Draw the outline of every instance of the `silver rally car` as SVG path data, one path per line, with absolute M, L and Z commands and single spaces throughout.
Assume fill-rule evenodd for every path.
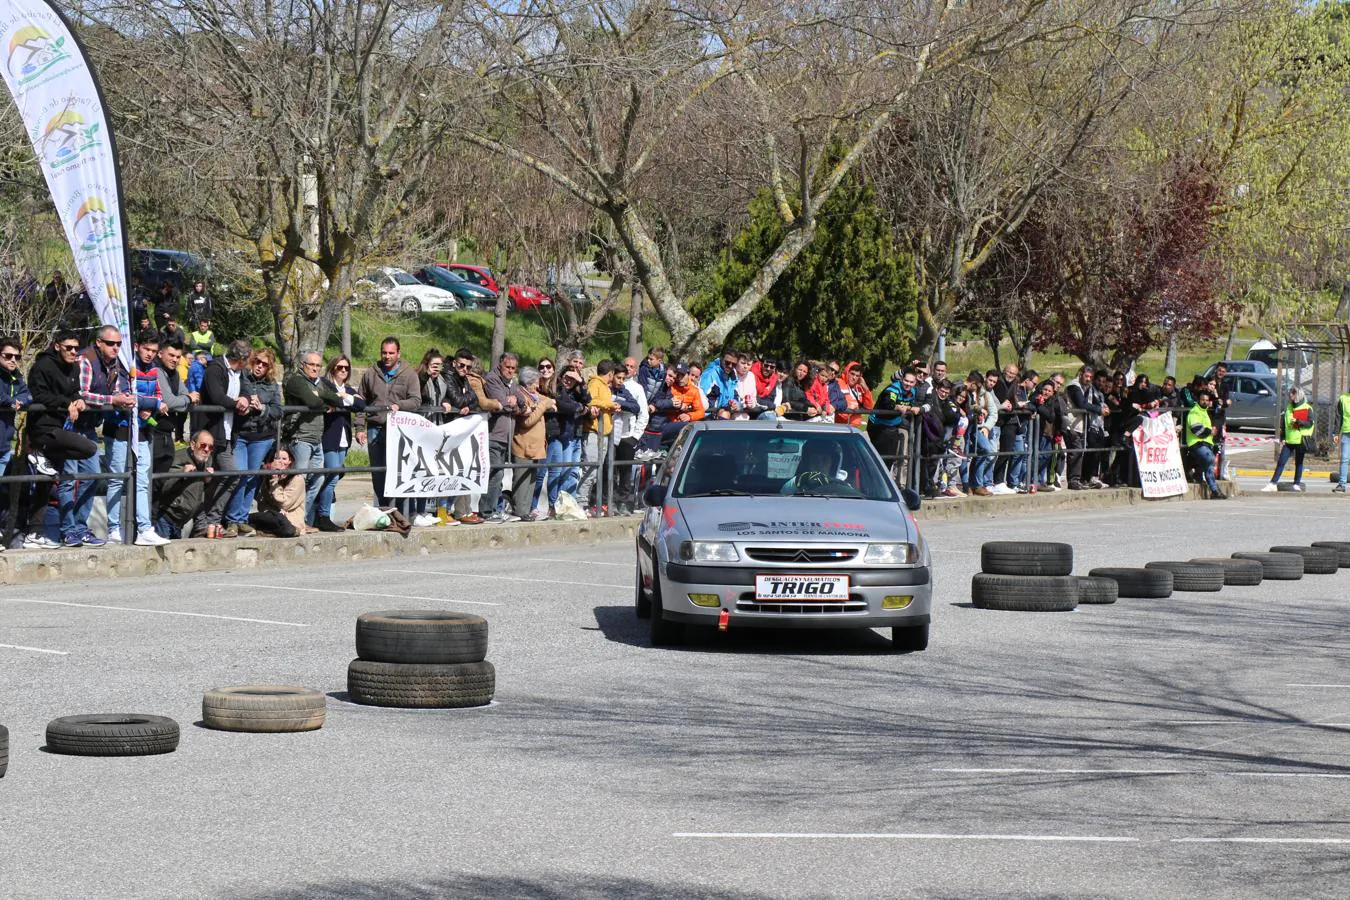
M 653 646 L 679 643 L 686 624 L 720 627 L 892 628 L 892 646 L 899 651 L 924 650 L 928 643 L 932 582 L 930 553 L 910 513 L 918 497 L 898 489 L 869 440 L 855 427 L 782 421 L 697 421 L 680 432 L 660 473 L 643 494 L 648 508 L 637 536 L 636 613 L 650 621 Z

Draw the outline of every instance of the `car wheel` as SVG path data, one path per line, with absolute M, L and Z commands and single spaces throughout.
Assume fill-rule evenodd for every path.
M 508 297 L 506 307 L 509 312 L 514 312 L 519 311 L 516 302 L 512 299 Z
M 892 627 L 891 649 L 895 652 L 907 653 L 923 651 L 927 649 L 929 638 L 929 625 L 920 625 L 918 626 L 896 626 Z
M 650 642 L 653 647 L 675 646 L 681 643 L 684 635 L 683 625 L 664 619 L 659 576 L 659 570 L 655 569 L 650 595 Z
M 414 298 L 409 298 L 402 301 L 400 309 L 403 314 L 408 315 L 417 315 L 421 313 L 421 306 L 419 301 Z
M 635 602 L 635 614 L 638 619 L 648 619 L 652 616 L 651 600 L 644 591 L 642 585 L 642 570 L 639 562 L 636 567 Z

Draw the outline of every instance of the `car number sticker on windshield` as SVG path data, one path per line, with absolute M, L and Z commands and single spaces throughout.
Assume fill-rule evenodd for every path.
M 812 602 L 824 600 L 831 601 L 845 601 L 849 599 L 850 578 L 845 575 L 780 574 L 756 574 L 756 600 L 761 601 L 795 601 Z

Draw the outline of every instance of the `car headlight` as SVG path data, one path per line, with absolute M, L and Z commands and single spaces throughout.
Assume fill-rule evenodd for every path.
M 681 544 L 680 555 L 683 560 L 697 562 L 734 562 L 739 561 L 739 555 L 733 543 L 725 542 L 686 541 Z
M 865 555 L 865 562 L 873 564 L 892 565 L 912 564 L 918 560 L 918 548 L 912 543 L 874 543 L 869 545 Z

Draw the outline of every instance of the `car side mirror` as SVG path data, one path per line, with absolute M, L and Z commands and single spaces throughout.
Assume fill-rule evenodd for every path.
M 916 511 L 920 509 L 922 501 L 921 495 L 913 489 L 909 488 L 901 488 L 901 494 L 907 508 L 911 511 Z
M 1267 389 L 1262 388 L 1257 391 L 1257 396 L 1271 396 L 1271 391 Z
M 647 486 L 643 494 L 643 501 L 649 507 L 658 507 L 664 504 L 666 497 L 667 489 L 665 485 L 653 483 Z

